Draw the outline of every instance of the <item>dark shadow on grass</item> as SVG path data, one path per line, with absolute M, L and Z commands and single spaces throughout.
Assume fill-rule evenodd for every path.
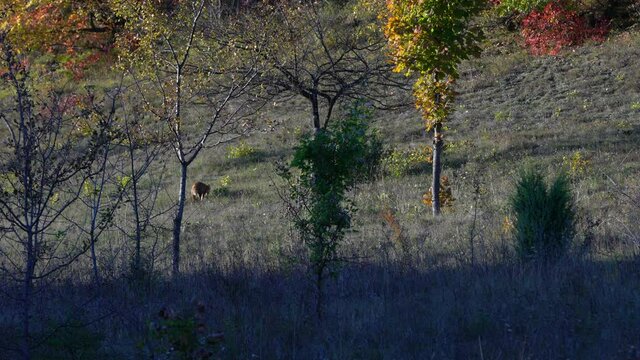
M 148 336 L 149 323 L 158 320 L 158 313 L 164 306 L 176 313 L 194 314 L 194 303 L 201 302 L 206 308 L 205 322 L 209 331 L 222 331 L 225 335 L 224 349 L 219 350 L 218 356 L 224 359 L 253 358 L 293 358 L 370 359 L 374 358 L 419 359 L 520 358 L 550 359 L 563 358 L 625 358 L 637 348 L 637 335 L 640 331 L 640 267 L 637 262 L 604 262 L 566 258 L 556 263 L 540 264 L 507 263 L 488 266 L 466 266 L 425 270 L 410 261 L 385 265 L 367 263 L 347 264 L 327 284 L 325 316 L 322 322 L 315 317 L 313 286 L 302 269 L 295 266 L 286 270 L 276 271 L 236 262 L 184 275 L 176 283 L 158 279 L 133 282 L 124 278 L 112 280 L 97 297 L 89 286 L 67 285 L 64 290 L 53 288 L 48 292 L 61 295 L 39 299 L 47 304 L 42 309 L 72 308 L 72 304 L 85 304 L 82 313 L 85 319 L 109 312 L 109 317 L 87 326 L 87 332 L 104 336 L 101 349 L 114 358 L 128 358 L 151 345 L 155 340 Z M 0 346 L 5 347 L 16 337 L 11 308 L 3 307 Z

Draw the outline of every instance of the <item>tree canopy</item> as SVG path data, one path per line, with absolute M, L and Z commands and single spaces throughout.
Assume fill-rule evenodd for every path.
M 394 70 L 409 75 L 417 72 L 419 77 L 414 86 L 414 92 L 417 107 L 422 111 L 428 130 L 445 119 L 449 112 L 453 97 L 452 83 L 458 76 L 458 65 L 462 61 L 480 53 L 479 43 L 482 38 L 481 30 L 471 26 L 471 19 L 484 7 L 486 0 L 426 0 L 422 1 L 408 0 L 391 0 L 387 2 L 388 19 L 384 30 L 389 42 L 391 56 L 395 65 Z

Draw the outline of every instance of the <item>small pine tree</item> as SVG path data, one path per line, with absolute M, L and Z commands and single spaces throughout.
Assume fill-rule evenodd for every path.
M 537 257 L 547 258 L 560 256 L 566 251 L 575 233 L 575 226 L 574 222 L 575 212 L 573 205 L 569 180 L 566 175 L 560 174 L 548 188 L 545 182 L 542 173 L 536 170 L 526 170 L 521 175 L 516 187 L 516 191 L 511 200 L 511 207 L 514 214 L 514 228 L 516 244 L 516 249 L 521 258 L 526 259 Z

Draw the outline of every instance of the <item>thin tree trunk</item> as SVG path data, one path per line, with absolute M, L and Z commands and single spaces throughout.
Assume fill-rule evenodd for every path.
M 181 228 L 184 210 L 186 195 L 186 186 L 188 165 L 182 161 L 181 166 L 181 173 L 179 195 L 178 206 L 173 223 L 173 277 L 175 278 L 179 275 L 180 253 L 180 242 Z
M 311 96 L 312 109 L 313 115 L 313 124 L 315 132 L 318 132 L 321 128 L 320 117 L 319 110 L 318 97 L 317 93 L 313 92 Z
M 22 348 L 22 355 L 24 360 L 31 360 L 30 338 L 31 336 L 30 329 L 31 305 L 32 300 L 33 280 L 33 276 L 35 264 L 34 253 L 35 249 L 34 236 L 30 228 L 27 232 L 27 237 L 26 262 L 23 286 L 22 317 L 22 325 L 23 337 L 21 346 Z
M 439 216 L 441 211 L 440 196 L 441 162 L 441 155 L 443 147 L 442 125 L 437 123 L 434 127 L 433 152 L 433 158 L 432 167 L 433 171 L 432 188 L 432 211 L 434 216 Z
M 479 186 L 476 182 L 474 185 L 474 205 L 473 207 L 474 213 L 472 225 L 470 229 L 470 235 L 469 235 L 471 255 L 471 262 L 472 266 L 475 266 L 475 249 L 474 242 L 476 234 L 475 234 L 477 218 L 478 210 L 477 205 L 478 207 L 479 195 Z
M 134 181 L 133 186 L 133 202 L 132 206 L 134 214 L 135 222 L 135 228 L 134 239 L 135 243 L 134 266 L 134 272 L 139 273 L 141 269 L 141 237 L 142 235 L 140 219 L 138 198 L 137 189 L 137 181 Z
M 31 301 L 32 281 L 29 276 L 25 276 L 23 287 L 23 295 L 24 297 L 22 307 L 23 307 L 22 312 L 23 333 L 22 350 L 23 360 L 31 360 L 30 347 L 30 325 Z
M 27 119 L 30 114 L 25 114 L 25 112 L 30 111 L 28 101 L 25 107 L 23 96 L 23 89 L 18 85 L 17 80 L 13 80 L 16 82 L 20 119 L 20 130 L 22 138 L 23 165 L 22 184 L 24 188 L 23 200 L 24 222 L 26 225 L 25 274 L 24 272 L 22 311 L 23 340 L 21 345 L 23 358 L 25 360 L 31 360 L 30 337 L 30 325 L 33 276 L 35 265 L 36 246 L 35 242 L 36 238 L 32 222 L 34 209 L 30 196 L 32 195 L 30 190 L 35 189 L 32 185 L 33 180 L 31 170 L 31 163 L 32 159 L 30 150 L 33 149 L 30 134 L 27 128 Z
M 95 219 L 96 218 L 92 219 L 92 223 L 90 233 L 90 245 L 92 265 L 93 266 L 94 280 L 96 287 L 99 288 L 100 284 L 100 280 L 98 267 L 97 262 L 97 257 L 95 249 L 95 244 L 96 240 L 95 235 Z
M 134 150 L 132 146 L 129 146 L 129 151 L 131 170 L 131 177 L 133 194 L 132 209 L 134 214 L 135 222 L 135 232 L 134 236 L 135 246 L 134 262 L 133 266 L 136 277 L 138 275 L 141 269 L 141 231 L 139 203 L 137 183 L 138 182 L 137 175 L 135 171 Z
M 94 274 L 94 279 L 96 287 L 99 288 L 101 283 L 97 261 L 97 257 L 95 249 L 95 245 L 97 240 L 96 235 L 97 224 L 106 178 L 106 166 L 109 154 L 109 149 L 108 146 L 105 150 L 101 165 L 101 175 L 98 192 L 90 195 L 96 197 L 92 201 L 92 209 L 90 229 L 90 240 L 91 256 Z M 92 190 L 95 192 L 96 188 L 96 184 L 94 182 Z
M 322 320 L 323 316 L 323 312 L 324 300 L 323 296 L 324 294 L 324 265 L 317 270 L 316 277 L 316 286 L 317 296 L 316 301 L 317 299 L 316 306 L 316 314 L 319 320 Z
M 337 100 L 337 98 L 334 98 L 330 100 L 327 107 L 327 112 L 325 118 L 325 120 L 323 126 L 326 129 L 328 126 L 330 119 L 331 121 L 331 116 L 335 105 Z

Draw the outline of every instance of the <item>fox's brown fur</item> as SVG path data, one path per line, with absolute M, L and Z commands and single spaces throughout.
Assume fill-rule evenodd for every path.
M 210 189 L 210 186 L 204 183 L 198 181 L 198 182 L 193 183 L 192 187 L 191 188 L 191 193 L 193 200 L 203 200 L 205 196 L 209 193 Z

